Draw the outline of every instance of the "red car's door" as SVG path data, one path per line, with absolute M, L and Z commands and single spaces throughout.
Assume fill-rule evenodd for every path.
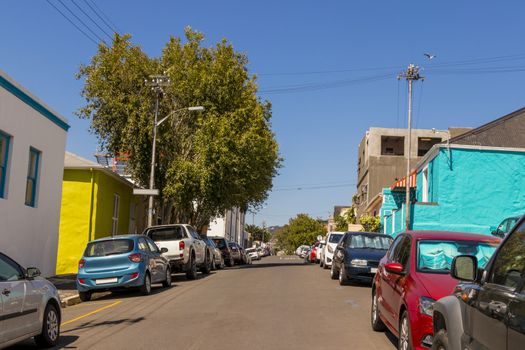
M 392 296 L 391 300 L 392 314 L 392 325 L 398 332 L 399 321 L 401 316 L 399 312 L 403 303 L 403 297 L 407 282 L 409 278 L 409 265 L 412 248 L 412 241 L 410 236 L 406 236 L 400 244 L 395 258 L 395 262 L 400 263 L 404 267 L 403 274 L 391 274 L 392 284 Z

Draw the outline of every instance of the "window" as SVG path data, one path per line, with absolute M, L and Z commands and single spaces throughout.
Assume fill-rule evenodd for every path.
M 38 173 L 40 162 L 41 152 L 31 147 L 29 152 L 29 156 L 28 171 L 26 183 L 26 190 L 25 203 L 27 206 L 36 207 L 36 194 L 38 183 Z
M 202 239 L 198 233 L 196 232 L 192 226 L 186 226 L 188 231 L 193 238 L 196 239 Z
M 506 286 L 515 289 L 520 283 L 524 275 L 525 269 L 525 222 L 523 222 L 503 244 L 499 250 L 493 264 L 492 275 L 490 278 L 490 282 L 497 284 Z
M 429 192 L 428 175 L 428 166 L 424 168 L 422 174 L 422 202 L 428 202 L 429 200 L 428 196 Z
M 147 252 L 149 251 L 149 249 L 146 242 L 144 238 L 139 238 L 138 241 L 138 246 L 139 250 Z
M 396 136 L 381 136 L 381 155 L 391 155 L 404 156 L 404 137 Z
M 396 237 L 394 241 L 391 245 L 387 253 L 387 259 L 390 261 L 392 261 L 394 256 L 394 252 L 397 248 L 397 247 L 404 236 L 400 235 Z
M 397 262 L 404 266 L 406 271 L 408 260 L 409 262 L 411 244 L 411 240 L 409 236 L 404 236 L 403 240 L 398 244 L 396 246 L 393 252 L 392 257 L 392 261 Z
M 114 204 L 113 208 L 112 225 L 112 235 L 118 234 L 118 224 L 119 210 L 120 198 L 118 194 L 114 194 Z
M 16 281 L 23 278 L 23 274 L 19 266 L 13 261 L 9 258 L 0 253 L 0 282 Z
M 419 138 L 418 139 L 418 156 L 421 157 L 425 155 L 432 147 L 432 146 L 441 142 L 441 138 L 421 137 Z
M 146 240 L 149 247 L 150 251 L 156 253 L 160 253 L 160 251 L 158 247 L 151 239 L 147 238 Z
M 10 136 L 0 131 L 0 198 L 6 198 L 6 184 L 7 180 L 8 162 L 9 148 L 10 140 Z
M 134 241 L 129 239 L 107 239 L 109 240 L 98 241 L 92 242 L 87 245 L 85 252 L 85 257 L 99 257 L 113 255 L 123 254 L 128 253 L 132 251 L 134 247 Z
M 163 241 L 180 240 L 185 238 L 185 235 L 181 226 L 177 226 L 173 227 L 170 227 L 154 229 L 149 230 L 147 234 L 152 240 L 156 242 Z

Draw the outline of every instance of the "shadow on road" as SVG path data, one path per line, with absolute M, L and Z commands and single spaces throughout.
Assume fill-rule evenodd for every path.
M 63 331 L 63 333 L 68 333 L 80 330 L 98 327 L 111 326 L 124 324 L 127 325 L 132 325 L 140 322 L 146 319 L 143 317 L 139 317 L 137 318 L 131 319 L 127 318 L 115 320 L 110 320 L 101 322 L 97 322 L 89 321 L 84 323 L 74 328 L 66 330 L 68 331 Z
M 71 346 L 69 345 L 73 343 L 79 338 L 78 336 L 66 335 L 61 335 L 57 346 L 52 348 L 53 349 L 61 349 L 76 348 L 75 346 Z M 6 350 L 13 350 L 32 349 L 36 349 L 38 348 L 32 339 L 28 339 L 28 340 L 22 342 L 14 345 L 10 347 L 6 348 Z
M 243 269 L 263 268 L 280 267 L 288 267 L 305 266 L 306 264 L 302 262 L 292 263 L 283 263 L 280 262 L 276 263 L 260 263 L 248 265 L 237 265 L 232 268 L 228 268 L 224 270 L 226 271 L 230 270 Z

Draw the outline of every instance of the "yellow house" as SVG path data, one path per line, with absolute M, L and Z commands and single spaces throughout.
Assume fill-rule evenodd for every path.
M 133 196 L 133 183 L 108 168 L 67 151 L 65 155 L 59 234 L 56 274 L 69 274 L 77 272 L 77 265 L 88 242 L 95 239 L 118 234 L 142 232 L 140 230 L 142 220 L 138 220 L 138 214 L 142 214 L 140 198 Z

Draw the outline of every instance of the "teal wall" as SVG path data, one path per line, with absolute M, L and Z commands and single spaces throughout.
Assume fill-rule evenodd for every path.
M 417 202 L 413 205 L 412 226 L 414 230 L 441 230 L 471 232 L 490 234 L 490 226 L 496 226 L 506 217 L 523 215 L 525 211 L 525 152 L 518 152 L 453 148 L 441 148 L 438 154 L 428 163 L 429 183 L 428 203 L 422 203 L 422 171 L 418 172 L 416 194 Z M 396 229 L 392 230 L 388 226 L 388 218 L 384 218 L 387 233 L 394 235 L 404 230 L 404 222 L 398 230 L 396 221 Z M 391 202 L 391 198 L 386 198 L 390 193 L 385 193 L 385 202 Z

